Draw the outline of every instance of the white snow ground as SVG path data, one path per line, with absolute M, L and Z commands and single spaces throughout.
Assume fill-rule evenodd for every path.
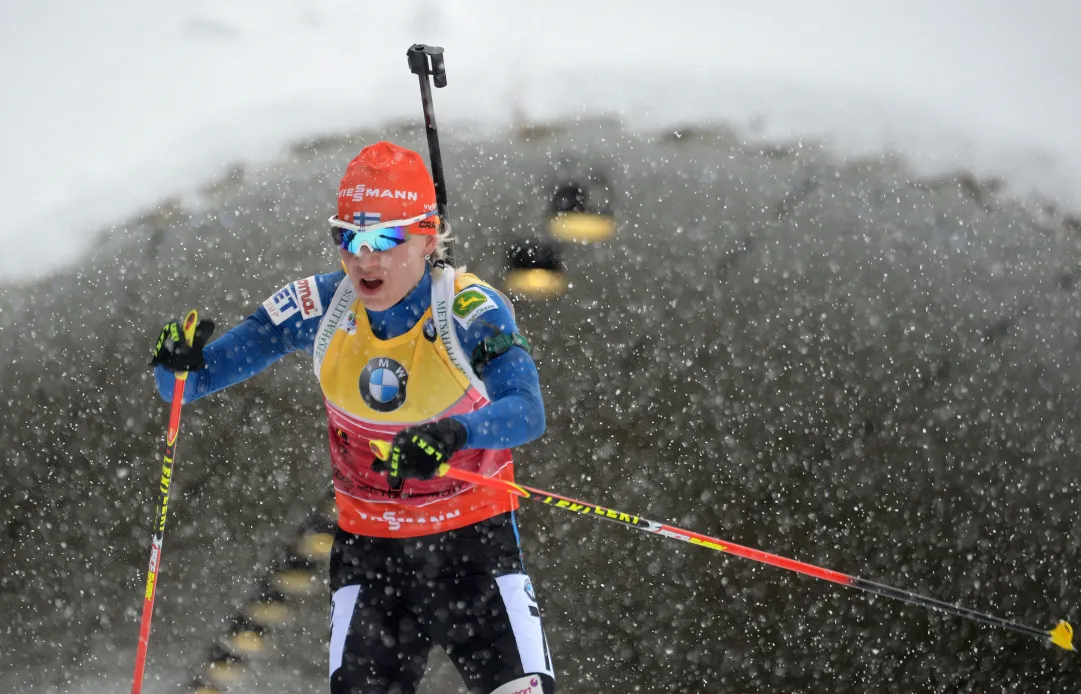
M 0 281 L 32 277 L 78 259 L 93 231 L 197 186 L 236 161 L 273 158 L 290 139 L 419 114 L 416 83 L 405 67 L 404 50 L 415 40 L 446 46 L 450 87 L 435 94 L 441 127 L 464 121 L 506 122 L 517 114 L 533 119 L 616 113 L 634 128 L 727 120 L 768 138 L 823 136 L 843 155 L 900 150 L 923 173 L 960 167 L 1007 177 L 1016 192 L 1038 194 L 1081 209 L 1081 4 L 1068 0 L 1018 1 L 940 0 L 802 2 L 798 0 L 655 2 L 636 0 L 550 0 L 534 4 L 473 0 L 362 2 L 354 0 L 95 0 L 9 0 L 0 5 L 0 243 Z

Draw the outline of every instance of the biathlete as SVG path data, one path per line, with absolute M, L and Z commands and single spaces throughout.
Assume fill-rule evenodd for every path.
M 505 480 L 513 480 L 512 448 L 540 437 L 546 426 L 537 370 L 506 298 L 476 277 L 443 265 L 446 235 L 441 229 L 432 179 L 419 153 L 382 141 L 363 149 L 349 164 L 340 183 L 336 215 L 329 220 L 344 270 L 297 280 L 277 291 L 244 321 L 208 345 L 212 324 L 203 324 L 191 346 L 184 343 L 174 321 L 164 327 L 153 360 L 158 391 L 171 400 L 175 371 L 190 371 L 183 398 L 187 403 L 255 375 L 286 354 L 300 350 L 310 354 L 325 400 L 338 523 L 330 559 L 331 619 L 329 678 L 331 694 L 408 694 L 417 690 L 433 645 L 444 648 L 472 694 L 538 694 L 554 692 L 553 669 L 532 584 L 524 569 L 515 517 L 517 497 L 438 476 L 441 463 Z M 392 441 L 390 464 L 376 458 L 368 445 L 371 440 Z

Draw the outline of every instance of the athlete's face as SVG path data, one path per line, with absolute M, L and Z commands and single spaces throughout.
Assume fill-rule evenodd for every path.
M 363 247 L 358 256 L 343 249 L 338 249 L 348 276 L 362 305 L 369 310 L 378 311 L 386 310 L 401 301 L 420 280 L 423 275 L 426 263 L 425 257 L 434 251 L 437 243 L 436 238 L 430 235 L 410 235 L 405 242 L 387 251 L 375 252 Z

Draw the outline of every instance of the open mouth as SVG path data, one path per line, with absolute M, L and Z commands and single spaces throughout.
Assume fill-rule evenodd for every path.
M 361 285 L 366 289 L 370 291 L 374 291 L 378 289 L 383 284 L 383 280 L 379 279 L 361 279 Z

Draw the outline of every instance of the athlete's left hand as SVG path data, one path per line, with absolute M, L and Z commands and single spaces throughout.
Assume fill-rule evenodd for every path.
M 386 460 L 376 459 L 371 469 L 378 473 L 387 473 L 392 488 L 400 487 L 404 479 L 416 479 L 427 480 L 444 474 L 449 466 L 449 458 L 467 443 L 467 431 L 464 425 L 450 417 L 434 422 L 430 422 L 402 430 L 392 440 L 389 454 Z

